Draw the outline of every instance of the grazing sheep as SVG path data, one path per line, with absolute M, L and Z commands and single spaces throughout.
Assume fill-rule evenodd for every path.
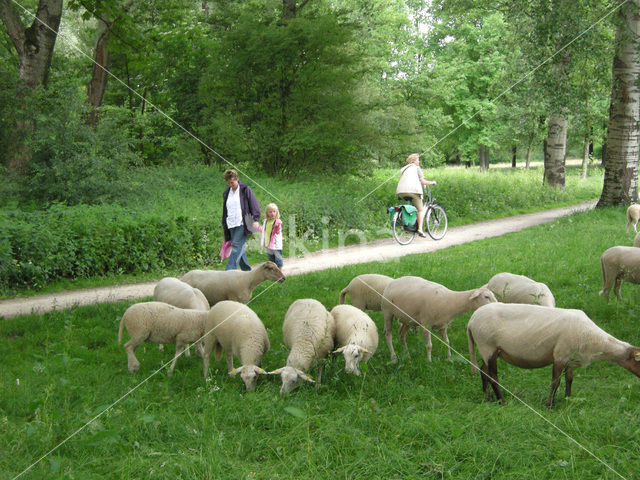
M 608 361 L 617 363 L 640 378 L 640 349 L 617 339 L 602 330 L 582 310 L 564 309 L 532 305 L 496 303 L 481 307 L 472 315 L 467 327 L 468 344 L 473 375 L 477 372 L 474 344 L 476 345 L 483 360 L 482 371 L 482 387 L 488 401 L 490 397 L 489 383 L 499 401 L 505 401 L 498 383 L 497 370 L 497 357 L 501 358 L 509 364 L 523 368 L 539 368 L 553 364 L 551 387 L 546 405 L 552 407 L 563 369 L 565 373 L 565 395 L 570 396 L 574 367 L 586 366 L 593 361 Z
M 226 355 L 226 359 L 229 375 L 234 376 L 239 373 L 248 391 L 255 391 L 258 374 L 268 373 L 260 367 L 263 355 L 269 350 L 270 346 L 266 330 L 262 322 L 252 309 L 241 303 L 234 301 L 222 301 L 215 304 L 209 312 L 205 324 L 205 333 L 203 354 L 204 370 L 204 377 L 207 378 L 210 356 L 213 349 L 216 360 L 221 359 L 223 349 Z M 233 368 L 233 354 L 237 357 L 242 365 L 238 368 Z
M 276 281 L 280 283 L 284 282 L 285 276 L 275 263 L 268 261 L 258 265 L 251 271 L 230 270 L 226 271 L 208 270 L 192 270 L 185 274 L 181 280 L 192 286 L 201 290 L 211 306 L 222 300 L 231 300 L 243 303 L 248 303 L 255 288 L 261 283 L 266 280 Z
M 628 208 L 626 212 L 627 221 L 626 230 L 628 233 L 630 225 L 633 225 L 634 231 L 637 232 L 637 224 L 640 218 L 640 205 L 636 204 L 631 204 Z
M 333 348 L 335 332 L 335 322 L 333 317 L 319 301 L 312 299 L 300 299 L 293 302 L 286 313 L 283 325 L 283 333 L 284 343 L 290 350 L 285 366 L 270 373 L 280 375 L 282 379 L 280 394 L 285 394 L 296 388 L 302 381 L 315 382 L 306 374 L 314 363 L 324 359 Z M 321 366 L 317 377 L 321 378 Z
M 488 303 L 497 301 L 495 295 L 488 289 L 483 287 L 476 289 L 464 291 L 453 291 L 437 283 L 413 276 L 405 276 L 392 281 L 385 289 L 383 294 L 382 309 L 384 317 L 384 336 L 391 355 L 391 363 L 397 363 L 397 357 L 394 351 L 392 341 L 392 322 L 395 317 L 402 324 L 399 333 L 404 350 L 407 351 L 406 340 L 406 333 L 410 327 L 419 325 L 423 326 L 423 334 L 426 344 L 428 361 L 431 361 L 432 346 L 430 329 L 438 329 L 448 348 L 447 357 L 451 359 L 451 351 L 447 334 L 447 329 L 449 324 L 455 316 L 468 312 Z
M 154 301 L 163 302 L 184 309 L 209 310 L 209 304 L 203 293 L 198 289 L 191 286 L 175 277 L 165 277 L 158 282 L 154 289 L 153 297 Z M 190 351 L 187 346 L 185 354 L 188 358 L 190 355 Z M 201 344 L 197 343 L 196 348 L 198 349 Z M 163 350 L 161 343 L 158 349 Z
M 330 312 L 334 319 L 335 323 L 335 344 L 340 347 L 333 353 L 342 353 L 345 359 L 345 371 L 360 376 L 359 365 L 360 361 L 366 363 L 375 352 L 377 348 L 379 339 L 377 327 L 370 317 L 360 309 L 350 305 L 337 305 Z
M 388 283 L 394 279 L 385 275 L 375 274 L 365 274 L 354 277 L 351 281 L 340 293 L 339 301 L 340 305 L 345 303 L 346 294 L 349 293 L 352 305 L 357 308 L 364 311 L 365 309 L 377 311 L 381 311 L 381 302 L 382 294 Z
M 518 275 L 506 272 L 502 272 L 493 276 L 485 287 L 493 292 L 498 300 L 504 303 L 512 303 L 535 304 L 545 306 L 555 307 L 555 300 L 553 295 L 547 285 L 543 283 L 537 282 L 523 275 Z
M 135 355 L 135 350 L 144 342 L 165 344 L 170 343 L 176 343 L 176 352 L 169 370 L 169 376 L 173 372 L 176 362 L 182 351 L 189 343 L 198 341 L 204 335 L 204 326 L 208 313 L 207 311 L 189 309 L 183 309 L 161 302 L 145 302 L 132 305 L 124 313 L 120 323 L 118 335 L 118 343 L 120 344 L 122 340 L 123 327 L 126 327 L 131 339 L 124 345 L 128 359 L 128 368 L 131 373 L 136 372 L 139 368 L 140 364 Z
M 633 247 L 640 247 L 640 232 L 635 235 L 633 243 Z
M 612 286 L 614 287 L 614 293 L 619 299 L 622 280 L 636 284 L 640 283 L 640 251 L 637 247 L 619 246 L 615 246 L 606 250 L 601 257 L 601 266 L 603 287 L 599 294 L 609 300 L 609 292 Z

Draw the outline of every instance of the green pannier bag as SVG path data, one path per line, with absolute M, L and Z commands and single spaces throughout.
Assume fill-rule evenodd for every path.
M 416 223 L 417 219 L 417 208 L 412 205 L 401 205 L 402 211 L 401 218 L 403 226 L 412 226 Z M 396 211 L 394 207 L 389 207 L 388 209 L 390 224 L 393 224 L 393 219 Z

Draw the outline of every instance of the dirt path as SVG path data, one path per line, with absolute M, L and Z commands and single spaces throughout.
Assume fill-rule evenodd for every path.
M 392 238 L 378 240 L 370 243 L 317 251 L 301 257 L 287 258 L 283 271 L 288 277 L 331 268 L 338 268 L 348 265 L 391 259 L 413 254 L 429 252 L 468 242 L 497 236 L 521 230 L 525 228 L 549 222 L 564 216 L 594 208 L 596 200 L 576 205 L 470 224 L 449 229 L 444 239 L 436 242 L 430 239 L 417 237 L 410 245 L 400 246 Z M 152 296 L 155 282 L 69 291 L 26 298 L 0 301 L 0 316 L 5 318 L 33 313 L 44 313 L 56 309 L 61 310 L 77 305 L 83 305 L 141 299 Z

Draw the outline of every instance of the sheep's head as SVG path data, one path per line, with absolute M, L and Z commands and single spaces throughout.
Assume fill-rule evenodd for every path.
M 636 347 L 631 347 L 626 351 L 628 352 L 626 358 L 618 362 L 622 367 L 630 371 L 636 375 L 636 376 L 640 377 L 640 348 Z
M 360 361 L 365 361 L 365 355 L 370 352 L 361 346 L 354 344 L 349 344 L 335 350 L 333 353 L 342 353 L 345 359 L 345 372 L 352 373 L 359 377 L 360 374 L 359 365 Z
M 255 391 L 257 380 L 259 374 L 267 374 L 267 372 L 261 368 L 255 365 L 245 365 L 234 369 L 229 372 L 229 375 L 233 377 L 239 373 L 248 391 Z
M 273 262 L 268 261 L 263 264 L 263 268 L 266 274 L 266 278 L 270 280 L 275 281 L 282 284 L 285 280 L 285 276 L 280 268 Z
M 482 306 L 490 303 L 497 302 L 497 299 L 493 292 L 487 288 L 481 287 L 482 288 L 475 289 L 469 298 L 472 302 L 474 306 L 474 310 Z
M 271 374 L 277 374 L 281 376 L 282 380 L 282 386 L 280 392 L 281 395 L 287 394 L 305 380 L 311 383 L 315 383 L 314 380 L 309 377 L 303 372 L 300 370 L 290 366 L 286 366 L 268 373 Z

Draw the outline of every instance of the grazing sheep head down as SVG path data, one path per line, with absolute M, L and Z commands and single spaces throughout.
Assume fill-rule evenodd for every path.
M 368 350 L 358 345 L 353 344 L 349 344 L 335 350 L 333 353 L 342 353 L 345 359 L 345 372 L 352 373 L 359 377 L 360 374 L 359 365 L 360 361 L 363 361 L 365 354 L 370 352 Z
M 286 366 L 268 373 L 271 374 L 279 374 L 282 379 L 282 386 L 280 392 L 281 395 L 287 394 L 305 380 L 311 383 L 315 383 L 315 381 L 309 377 L 303 372 L 300 370 L 290 366 Z
M 244 365 L 238 368 L 235 368 L 228 373 L 232 377 L 239 373 L 241 378 L 245 385 L 248 391 L 254 392 L 256 387 L 257 382 L 258 374 L 265 374 L 269 373 L 257 366 L 253 365 Z
M 269 280 L 275 281 L 282 284 L 285 280 L 285 276 L 279 267 L 273 262 L 267 260 L 263 265 Z

